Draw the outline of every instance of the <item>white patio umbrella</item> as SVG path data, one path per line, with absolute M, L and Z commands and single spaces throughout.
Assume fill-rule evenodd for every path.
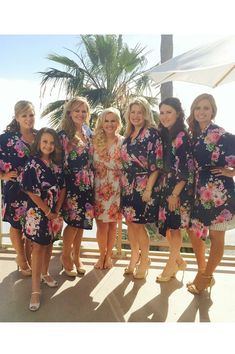
M 181 81 L 205 85 L 213 88 L 230 82 L 235 81 L 235 36 L 230 36 L 223 39 L 196 48 L 175 57 L 153 68 L 147 72 L 148 76 L 154 80 L 158 84 L 170 81 Z

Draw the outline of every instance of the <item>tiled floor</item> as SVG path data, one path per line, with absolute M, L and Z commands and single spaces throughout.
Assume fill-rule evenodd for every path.
M 127 258 L 114 260 L 114 267 L 110 270 L 103 271 L 94 269 L 93 266 L 97 259 L 97 253 L 83 253 L 83 259 L 87 272 L 84 277 L 68 278 L 61 270 L 59 260 L 60 252 L 54 251 L 51 263 L 51 273 L 58 281 L 59 287 L 55 289 L 49 288 L 43 283 L 41 287 L 42 291 L 41 304 L 39 311 L 33 313 L 28 310 L 31 284 L 31 278 L 23 278 L 16 269 L 15 254 L 7 252 L 0 252 L 0 322 L 175 322 L 235 322 L 235 303 L 234 299 L 235 287 L 234 277 L 235 273 L 235 259 L 229 259 L 225 257 L 215 273 L 216 285 L 212 288 L 211 299 L 206 291 L 199 296 L 194 296 L 187 291 L 185 285 L 188 280 L 192 280 L 196 271 L 195 259 L 190 255 L 187 260 L 188 266 L 183 278 L 183 272 L 177 273 L 177 278 L 163 284 L 155 283 L 156 275 L 161 272 L 166 260 L 165 256 L 161 254 L 151 256 L 152 260 L 148 275 L 146 280 L 134 280 L 132 276 L 123 276 L 123 271 L 128 262 Z

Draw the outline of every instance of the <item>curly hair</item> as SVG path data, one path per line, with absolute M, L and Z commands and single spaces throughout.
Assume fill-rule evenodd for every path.
M 55 146 L 54 150 L 50 155 L 51 160 L 57 165 L 61 165 L 62 161 L 62 147 L 57 133 L 54 129 L 45 127 L 44 127 L 39 130 L 31 147 L 31 156 L 35 156 L 40 158 L 42 155 L 40 148 L 40 144 L 43 134 L 50 134 L 54 139 Z
M 131 109 L 133 105 L 137 105 L 143 109 L 144 115 L 144 127 L 156 127 L 150 105 L 147 100 L 143 97 L 135 97 L 129 104 L 125 115 L 126 123 L 127 123 L 125 132 L 125 136 L 128 137 L 130 136 L 134 129 L 134 127 L 130 121 L 130 117 L 129 119 Z
M 30 101 L 22 100 L 16 103 L 14 107 L 14 115 L 12 121 L 7 126 L 5 130 L 5 132 L 20 132 L 20 126 L 16 118 L 18 116 L 28 112 L 30 110 L 32 110 L 35 115 L 35 110 L 33 105 Z
M 200 101 L 206 99 L 204 100 L 208 100 L 212 108 L 212 112 L 213 112 L 211 119 L 214 119 L 216 115 L 217 111 L 217 108 L 216 103 L 214 97 L 210 94 L 204 93 L 196 97 L 192 103 L 190 110 L 190 114 L 188 118 L 187 117 L 187 121 L 189 128 L 189 132 L 191 136 L 195 139 L 199 134 L 200 136 L 200 128 L 199 123 L 195 120 L 194 113 L 195 109 Z
M 93 138 L 94 145 L 97 150 L 100 154 L 102 151 L 103 153 L 106 148 L 107 141 L 107 137 L 104 131 L 103 126 L 103 125 L 108 114 L 113 114 L 118 124 L 118 126 L 116 132 L 118 133 L 122 127 L 122 125 L 120 113 L 118 109 L 111 107 L 108 108 L 104 109 L 97 119 Z
M 89 123 L 90 115 L 90 106 L 86 98 L 77 96 L 70 100 L 65 104 L 61 125 L 61 127 L 65 132 L 69 139 L 69 141 L 73 139 L 76 133 L 76 128 L 74 123 L 70 115 L 70 112 L 75 110 L 84 104 L 85 105 L 87 109 L 87 114 L 86 121 L 87 125 Z

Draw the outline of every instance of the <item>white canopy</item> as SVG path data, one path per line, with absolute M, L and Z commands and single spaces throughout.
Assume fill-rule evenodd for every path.
M 230 36 L 207 45 L 201 46 L 184 53 L 169 60 L 160 65 L 156 66 L 147 73 L 151 79 L 152 79 L 158 84 L 170 81 L 182 81 L 205 85 L 213 88 L 230 82 L 235 81 L 235 36 Z

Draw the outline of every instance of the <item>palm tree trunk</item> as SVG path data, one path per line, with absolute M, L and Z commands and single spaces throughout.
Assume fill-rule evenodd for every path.
M 173 35 L 161 35 L 161 48 L 160 46 L 161 63 L 162 63 L 172 58 L 173 54 Z M 172 97 L 173 95 L 173 87 L 172 80 L 171 82 L 163 83 L 160 88 L 161 97 L 161 101 L 168 97 Z

